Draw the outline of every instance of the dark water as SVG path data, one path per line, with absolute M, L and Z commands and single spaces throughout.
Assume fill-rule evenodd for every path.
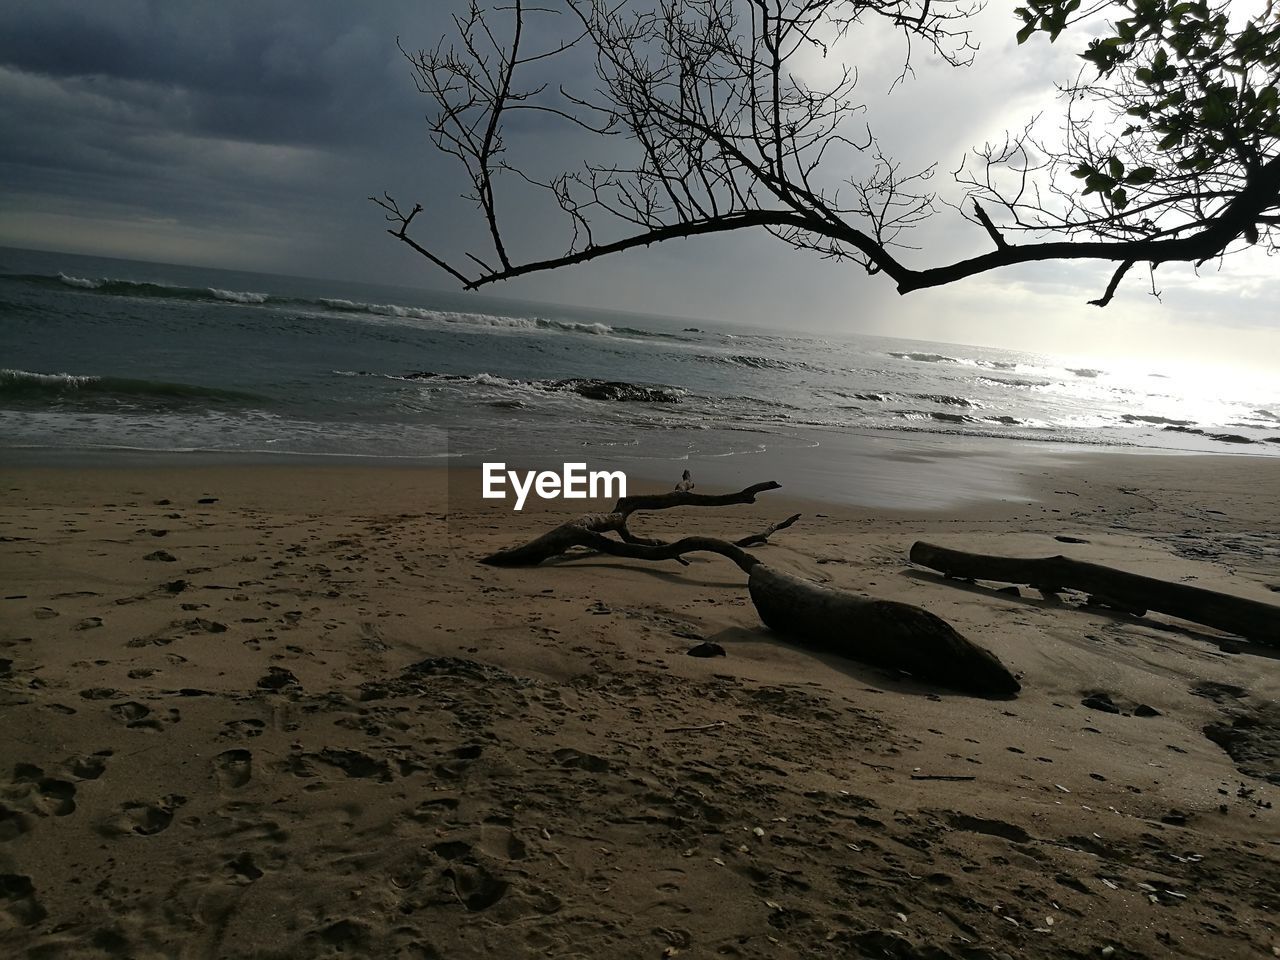
M 0 249 L 0 446 L 51 449 L 115 448 L 418 458 L 606 457 L 633 461 L 714 458 L 761 451 L 803 457 L 850 435 L 924 434 L 1217 452 L 1280 453 L 1280 382 L 1231 374 L 1114 365 L 995 349 L 853 336 L 842 338 L 744 332 L 697 321 L 607 313 L 406 289 Z

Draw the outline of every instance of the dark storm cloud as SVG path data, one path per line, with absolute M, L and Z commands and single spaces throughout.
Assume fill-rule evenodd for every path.
M 465 186 L 455 162 L 429 147 L 423 117 L 430 104 L 416 90 L 395 38 L 411 50 L 436 45 L 465 0 L 391 0 L 367 5 L 341 0 L 228 0 L 199 4 L 149 0 L 7 0 L 0 16 L 0 242 L 347 278 L 450 286 L 449 279 L 382 233 L 381 214 L 365 198 L 386 189 L 407 203 L 422 202 L 421 239 L 451 256 L 488 250 L 482 221 L 458 195 Z M 962 321 L 978 309 L 990 327 L 1020 328 L 1032 302 L 1085 311 L 1107 277 L 1105 267 L 1034 268 L 927 297 L 897 298 L 890 283 L 789 249 L 762 233 L 673 243 L 503 285 L 492 293 L 687 316 L 737 320 L 782 328 L 826 326 L 928 335 L 952 313 Z M 966 148 L 1002 134 L 1053 103 L 1053 83 L 1076 70 L 1073 51 L 1062 44 L 1031 51 L 1012 44 L 1009 10 L 994 5 L 978 18 L 985 49 L 974 69 L 958 72 L 917 61 L 917 75 L 884 97 L 902 65 L 902 43 L 888 31 L 869 24 L 846 52 L 859 63 L 868 121 L 885 148 L 913 170 L 938 162 L 934 185 L 944 192 Z M 602 142 L 542 115 L 528 113 L 509 124 L 512 155 L 540 176 L 578 167 L 589 148 L 597 159 L 614 159 L 630 147 L 622 137 Z M 513 250 L 539 258 L 565 249 L 570 231 L 550 200 L 509 177 L 501 188 Z M 986 248 L 986 235 L 946 208 L 906 242 L 921 247 L 902 256 L 917 265 L 945 262 Z M 562 78 L 580 88 L 592 78 L 587 61 L 557 58 L 542 65 L 553 90 Z M 1233 318 L 1260 317 L 1269 278 Z M 529 43 L 546 48 L 546 26 L 534 23 Z M 819 84 L 837 64 L 808 64 Z M 1209 314 L 1214 295 L 1207 293 L 1195 312 Z
M 332 2 L 299 4 L 226 2 L 215 4 L 130 3 L 40 3 L 10 5 L 6 28 L 0 35 L 0 61 L 15 70 L 65 81 L 88 80 L 101 94 L 123 103 L 167 107 L 163 118 L 192 132 L 271 143 L 344 144 L 355 134 L 378 135 L 388 116 L 404 115 L 414 93 L 407 82 L 389 83 L 394 72 L 403 80 L 408 74 L 394 47 L 394 35 L 404 27 L 438 33 L 424 4 L 381 4 L 369 6 Z
M 164 230 L 148 245 L 148 224 L 208 235 L 209 260 L 224 250 L 231 265 L 324 272 L 343 259 L 358 270 L 361 257 L 339 250 L 357 222 L 375 244 L 380 220 L 364 197 L 388 185 L 445 178 L 445 163 L 426 152 L 421 119 L 424 107 L 395 41 L 399 33 L 411 44 L 433 43 L 448 21 L 438 5 L 404 1 L 361 6 L 345 2 L 222 2 L 210 5 L 156 2 L 17 2 L 0 14 L 0 163 L 0 213 L 37 233 L 47 218 L 78 218 L 106 230 L 116 221 L 131 245 L 112 248 L 146 258 L 165 259 Z M 297 255 L 256 261 L 249 235 L 274 252 L 297 248 Z M 31 245 L 73 246 L 75 238 L 56 234 Z M 324 237 L 335 238 L 326 258 Z
M 378 213 L 364 198 L 385 189 L 429 203 L 440 218 L 466 222 L 443 239 L 447 245 L 469 235 L 473 225 L 457 195 L 464 187 L 454 162 L 428 147 L 423 118 L 429 104 L 416 89 L 396 38 L 409 50 L 432 46 L 451 29 L 456 5 L 405 0 L 367 5 L 332 0 L 182 4 L 165 2 L 17 2 L 0 15 L 0 127 L 13 133 L 0 139 L 0 167 L 5 185 L 0 208 L 17 215 L 54 212 L 99 218 L 156 219 L 205 228 L 276 234 L 282 247 L 299 233 L 336 238 L 329 263 L 308 259 L 307 273 L 343 263 L 349 272 L 365 262 L 387 273 L 368 245 L 387 251 Z M 573 142 L 538 136 L 548 125 L 544 115 L 528 114 L 511 123 L 511 133 L 534 135 L 533 152 L 555 169 L 572 164 Z M 521 197 L 511 212 L 516 223 L 538 216 L 539 200 Z M 340 248 L 359 232 L 367 240 L 354 251 Z

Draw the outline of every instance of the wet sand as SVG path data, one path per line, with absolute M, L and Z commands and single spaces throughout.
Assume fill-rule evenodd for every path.
M 830 506 L 765 493 L 756 505 L 641 516 L 636 533 L 746 535 L 798 509 L 806 516 L 757 552 L 777 567 L 841 586 L 922 605 L 994 651 L 1022 677 L 1023 693 L 1005 702 L 955 695 L 846 660 L 803 651 L 760 627 L 737 568 L 715 556 L 655 564 L 592 557 L 515 571 L 475 562 L 594 505 L 539 506 L 517 515 L 479 500 L 475 474 L 406 468 L 286 466 L 7 468 L 0 472 L 0 953 L 37 957 L 928 957 L 1268 957 L 1280 946 L 1280 820 L 1280 677 L 1275 652 L 1156 615 L 1139 619 L 941 578 L 905 561 L 916 538 L 979 552 L 1073 556 L 1272 601 L 1280 600 L 1280 462 L 1243 457 L 1077 456 L 1015 463 L 1010 496 L 937 511 Z M 702 659 L 686 653 L 704 639 L 723 645 L 727 656 Z

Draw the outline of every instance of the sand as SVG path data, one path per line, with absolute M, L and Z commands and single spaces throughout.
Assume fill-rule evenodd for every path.
M 476 477 L 418 469 L 294 466 L 7 468 L 0 473 L 0 955 L 39 957 L 842 957 L 901 958 L 1268 957 L 1280 955 L 1279 676 L 1274 652 L 1154 615 L 1139 619 L 942 579 L 904 560 L 916 538 L 981 552 L 1073 556 L 1276 601 L 1280 580 L 1280 461 L 1244 458 L 1099 456 L 1026 464 L 1018 497 L 944 512 L 867 511 L 764 496 L 756 506 L 642 517 L 637 531 L 745 534 L 800 508 L 806 517 L 758 553 L 786 571 L 927 607 L 997 653 L 1023 680 L 1017 699 L 994 701 L 944 693 L 857 663 L 801 650 L 761 629 L 736 568 L 716 556 L 651 565 L 596 557 L 519 571 L 477 565 L 484 552 L 523 540 L 582 507 L 510 514 L 476 500 Z M 726 657 L 686 655 L 702 639 L 722 644 Z

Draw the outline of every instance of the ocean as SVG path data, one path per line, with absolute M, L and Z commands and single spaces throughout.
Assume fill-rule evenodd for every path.
M 698 463 L 767 453 L 788 462 L 847 456 L 850 449 L 883 449 L 887 440 L 981 445 L 987 451 L 1035 442 L 1056 447 L 1280 455 L 1280 381 L 1050 356 L 1003 349 L 872 337 L 799 334 L 804 317 L 779 318 L 777 331 L 752 331 L 699 321 L 562 307 L 473 295 L 107 259 L 0 248 L 0 448 L 30 451 L 153 451 L 440 462 L 597 460 L 629 465 L 642 475 L 670 474 L 670 461 Z

